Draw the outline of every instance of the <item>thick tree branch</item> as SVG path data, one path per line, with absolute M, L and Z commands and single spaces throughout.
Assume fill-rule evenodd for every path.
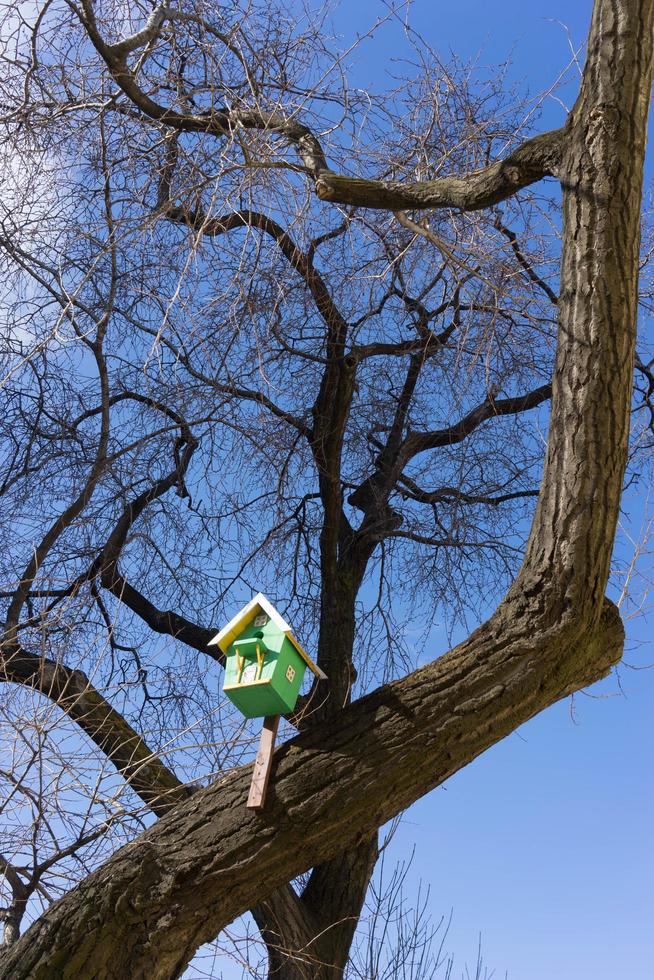
M 449 207 L 465 210 L 476 210 L 493 205 L 513 195 L 519 190 L 547 176 L 557 176 L 564 130 L 553 130 L 526 141 L 504 159 L 463 177 L 452 177 L 413 183 L 355 178 L 330 171 L 320 142 L 307 126 L 277 111 L 221 108 L 198 114 L 182 113 L 156 103 L 139 86 L 125 58 L 133 51 L 156 39 L 166 18 L 175 14 L 162 6 L 156 9 L 143 29 L 130 37 L 111 45 L 102 38 L 95 17 L 91 0 L 82 0 L 79 15 L 92 43 L 106 64 L 115 82 L 133 103 L 147 116 L 178 131 L 199 132 L 216 135 L 232 134 L 239 129 L 253 129 L 278 134 L 295 147 L 308 173 L 313 176 L 317 195 L 321 200 L 370 208 L 392 210 Z
M 318 921 L 311 916 L 310 912 L 303 904 L 291 885 L 287 883 L 278 889 L 252 909 L 252 914 L 268 950 L 268 977 L 283 980 L 311 980 L 319 973 L 322 962 L 319 946 L 321 931 Z
M 19 937 L 21 924 L 27 905 L 32 890 L 29 883 L 25 882 L 14 866 L 0 853 L 0 875 L 4 876 L 11 892 L 11 899 L 5 908 L 0 909 L 0 919 L 3 923 L 3 933 L 0 942 L 0 949 L 11 946 Z
M 379 852 L 376 832 L 370 837 L 357 840 L 355 844 L 344 852 L 314 867 L 301 898 L 304 905 L 320 918 L 323 925 L 321 941 L 323 960 L 330 965 L 320 980 L 340 980 L 347 961 L 354 934 Z
M 488 395 L 484 401 L 460 420 L 447 428 L 426 432 L 411 431 L 407 436 L 402 447 L 401 454 L 405 461 L 427 450 L 449 446 L 462 442 L 484 422 L 496 417 L 519 414 L 534 408 L 551 398 L 551 384 L 545 384 L 524 395 L 501 399 Z
M 557 175 L 564 130 L 553 130 L 526 141 L 507 157 L 471 174 L 411 183 L 355 178 L 329 171 L 321 173 L 316 183 L 316 193 L 321 200 L 353 206 L 394 211 L 433 208 L 454 208 L 466 211 L 477 210 L 488 207 L 514 195 L 519 190 L 545 177 Z
M 498 611 L 461 646 L 394 684 L 385 686 L 285 745 L 276 754 L 268 809 L 260 816 L 243 809 L 252 767 L 239 769 L 170 813 L 51 908 L 1 962 L 0 978 L 44 980 L 53 976 L 163 980 L 180 975 L 198 946 L 239 914 L 307 868 L 335 857 L 345 844 L 354 844 L 549 704 L 606 675 L 621 654 L 624 634 L 618 611 L 604 597 L 626 459 L 635 332 L 642 167 L 652 75 L 654 0 L 596 0 L 580 99 L 571 115 L 560 165 L 564 194 L 564 230 L 557 358 L 553 380 L 550 434 L 541 490 L 523 566 Z
M 277 751 L 268 807 L 261 816 L 245 809 L 252 766 L 242 767 L 208 789 L 194 793 L 192 806 L 179 806 L 56 904 L 22 938 L 0 965 L 0 977 L 12 980 L 130 976 L 134 980 L 167 980 L 180 975 L 198 946 L 214 937 L 233 918 L 313 864 L 335 857 L 344 844 L 369 834 L 521 723 L 561 697 L 604 676 L 621 655 L 623 631 L 617 610 L 609 604 L 592 634 L 570 614 L 564 623 L 536 635 L 528 602 L 519 628 L 498 616 L 453 652 L 401 681 L 385 687 L 345 709 L 337 718 L 293 740 Z M 88 907 L 94 909 L 93 926 L 89 926 Z
M 262 110 L 257 108 L 245 109 L 216 108 L 204 113 L 181 113 L 157 103 L 140 88 L 133 72 L 126 62 L 127 55 L 145 43 L 149 43 L 158 35 L 163 18 L 159 19 L 156 10 L 151 18 L 152 28 L 146 26 L 141 32 L 113 45 L 103 39 L 98 28 L 91 0 L 81 0 L 81 9 L 74 7 L 92 43 L 107 66 L 114 81 L 136 107 L 148 117 L 179 132 L 196 132 L 219 136 L 230 135 L 241 129 L 251 129 L 278 134 L 295 147 L 307 171 L 316 177 L 327 168 L 324 152 L 318 140 L 307 126 L 279 112 Z
M 371 839 L 363 840 L 336 857 L 315 867 L 300 897 L 289 884 L 279 889 L 251 911 L 269 950 L 268 977 L 283 980 L 341 980 L 354 934 L 378 853 L 377 838 L 374 834 Z
M 431 491 L 424 490 L 408 477 L 402 475 L 398 482 L 402 485 L 399 491 L 403 498 L 426 504 L 447 503 L 455 503 L 490 506 L 496 507 L 503 503 L 520 499 L 537 497 L 539 491 L 535 489 L 531 490 L 509 491 L 505 493 L 487 494 L 473 494 L 465 492 L 456 487 L 441 486 Z
M 224 656 L 214 653 L 212 648 L 207 648 L 208 642 L 215 636 L 216 630 L 199 625 L 172 610 L 161 610 L 123 576 L 118 571 L 116 565 L 108 565 L 103 568 L 101 576 L 101 584 L 149 626 L 156 633 L 170 636 L 224 665 Z

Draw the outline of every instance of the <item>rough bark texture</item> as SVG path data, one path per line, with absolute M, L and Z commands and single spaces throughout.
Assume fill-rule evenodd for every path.
M 593 622 L 599 613 L 608 574 L 612 542 L 617 521 L 628 438 L 635 343 L 643 161 L 652 78 L 653 6 L 651 0 L 603 0 L 595 3 L 581 93 L 569 119 L 561 164 L 564 230 L 559 303 L 559 335 L 553 383 L 550 431 L 543 481 L 522 571 L 509 595 L 538 588 L 544 610 L 548 602 Z
M 312 929 L 317 943 L 308 955 L 321 957 L 308 887 L 302 922 L 287 882 L 307 869 L 361 847 L 371 861 L 373 831 L 546 706 L 605 675 L 620 657 L 624 631 L 617 611 L 604 597 L 626 456 L 635 324 L 642 167 L 652 70 L 654 0 L 596 0 L 581 95 L 569 120 L 558 170 L 564 189 L 564 231 L 558 352 L 552 388 L 552 422 L 542 487 L 522 570 L 495 614 L 464 643 L 423 669 L 356 702 L 288 743 L 276 752 L 268 807 L 262 815 L 244 809 L 252 767 L 243 767 L 176 808 L 53 906 L 6 955 L 0 967 L 0 978 L 175 978 L 200 946 L 247 908 L 268 906 L 264 928 L 274 947 L 274 918 L 285 918 L 285 900 L 293 906 L 293 942 L 299 950 Z M 340 535 L 335 508 L 324 533 L 335 540 Z M 356 908 L 359 891 L 342 906 Z M 306 976 L 295 958 L 296 977 Z
M 62 664 L 34 654 L 15 645 L 1 665 L 0 676 L 9 681 L 31 687 L 52 700 L 73 720 L 113 763 L 118 771 L 147 805 L 158 815 L 165 813 L 174 805 L 190 797 L 191 793 L 162 762 L 142 738 L 93 686 L 84 672 L 67 668 Z

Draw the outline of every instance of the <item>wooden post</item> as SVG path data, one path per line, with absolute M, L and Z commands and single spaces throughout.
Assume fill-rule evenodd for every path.
M 247 804 L 247 809 L 262 810 L 265 805 L 266 795 L 277 731 L 280 719 L 279 715 L 265 717 L 263 722 L 258 749 L 253 772 Z

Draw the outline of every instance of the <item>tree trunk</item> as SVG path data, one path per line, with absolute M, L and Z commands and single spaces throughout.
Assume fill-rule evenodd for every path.
M 244 808 L 252 766 L 244 767 L 183 803 L 118 853 L 42 916 L 2 960 L 0 976 L 13 980 L 69 978 L 170 978 L 179 976 L 200 944 L 212 938 L 238 914 L 258 904 L 303 871 L 369 839 L 374 830 L 548 705 L 605 675 L 622 653 L 623 629 L 616 609 L 603 598 L 618 511 L 627 445 L 635 322 L 642 169 L 652 71 L 654 0 L 596 0 L 581 94 L 568 124 L 560 175 L 564 190 L 564 238 L 558 351 L 554 376 L 550 437 L 541 493 L 522 569 L 498 611 L 463 644 L 421 670 L 364 698 L 285 745 L 276 753 L 267 811 L 257 816 Z
M 376 834 L 369 840 L 364 840 L 314 869 L 301 896 L 296 894 L 290 885 L 278 890 L 252 910 L 269 952 L 269 980 L 339 980 L 342 976 L 378 852 Z

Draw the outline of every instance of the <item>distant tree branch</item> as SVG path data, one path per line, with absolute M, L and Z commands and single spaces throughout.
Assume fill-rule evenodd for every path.
M 552 130 L 525 141 L 504 159 L 465 176 L 415 182 L 393 181 L 355 178 L 331 171 L 319 140 L 306 125 L 278 111 L 221 107 L 197 114 L 180 112 L 161 105 L 148 96 L 137 83 L 135 74 L 125 60 L 130 53 L 156 40 L 166 17 L 175 15 L 162 5 L 155 10 L 142 30 L 114 44 L 107 43 L 100 34 L 91 0 L 81 0 L 81 8 L 73 7 L 86 29 L 92 43 L 106 64 L 115 82 L 133 103 L 147 116 L 175 130 L 220 135 L 232 134 L 240 129 L 254 129 L 279 135 L 295 147 L 308 173 L 314 178 L 316 194 L 321 200 L 360 207 L 389 210 L 447 207 L 470 211 L 488 207 L 503 200 L 544 177 L 557 175 L 564 130 Z
M 389 494 L 400 479 L 404 468 L 411 459 L 425 451 L 452 446 L 463 441 L 485 422 L 497 417 L 518 414 L 538 406 L 551 397 L 551 384 L 546 384 L 524 395 L 511 398 L 497 399 L 491 394 L 471 412 L 449 427 L 429 432 L 409 431 L 402 442 L 395 446 L 394 452 L 390 453 L 389 445 L 380 448 L 379 462 L 375 472 L 347 497 L 350 504 L 365 512 L 374 504 L 377 510 L 385 505 Z M 372 520 L 371 528 L 378 534 L 379 520 L 373 520 L 371 515 L 368 524 Z M 360 532 L 366 531 L 363 524 Z
M 306 170 L 316 177 L 327 169 L 325 155 L 319 141 L 307 126 L 278 112 L 258 109 L 234 109 L 223 107 L 197 114 L 178 112 L 157 103 L 139 87 L 134 73 L 127 64 L 127 54 L 156 39 L 165 18 L 155 10 L 144 30 L 113 45 L 103 39 L 98 28 L 91 0 L 81 0 L 81 8 L 72 6 L 82 22 L 92 43 L 106 64 L 116 84 L 145 115 L 177 131 L 206 133 L 210 135 L 231 135 L 239 129 L 252 129 L 278 134 L 295 146 Z
M 254 228 L 263 232 L 274 240 L 287 261 L 305 282 L 320 314 L 330 329 L 339 331 L 347 328 L 345 321 L 336 305 L 321 275 L 317 272 L 309 255 L 304 254 L 285 229 L 273 219 L 262 213 L 244 209 L 219 217 L 209 217 L 196 211 L 188 211 L 182 207 L 168 203 L 163 206 L 162 213 L 168 220 L 189 226 L 205 237 L 216 237 L 236 228 Z
M 190 796 L 190 792 L 148 746 L 143 739 L 97 690 L 83 671 L 71 669 L 60 663 L 30 652 L 12 641 L 6 641 L 0 648 L 0 679 L 32 688 L 48 698 L 72 719 L 107 757 L 147 806 L 159 815 L 168 811 L 170 807 Z
M 537 497 L 539 491 L 535 489 L 508 492 L 503 494 L 472 494 L 464 492 L 454 487 L 440 487 L 432 491 L 423 490 L 412 480 L 403 475 L 398 482 L 408 489 L 399 489 L 402 497 L 421 503 L 429 504 L 455 502 L 474 505 L 479 504 L 496 507 L 503 503 L 525 498 Z
M 169 635 L 219 661 L 224 662 L 222 654 L 213 652 L 213 648 L 208 648 L 208 644 L 215 634 L 215 630 L 201 626 L 170 610 L 163 611 L 159 609 L 126 579 L 118 570 L 118 561 L 130 529 L 149 504 L 165 494 L 175 486 L 182 495 L 184 477 L 198 442 L 181 418 L 182 434 L 175 445 L 175 466 L 165 475 L 156 481 L 126 506 L 101 552 L 95 560 L 88 574 L 89 579 L 99 575 L 102 586 L 140 617 L 154 632 Z
M 527 258 L 524 252 L 520 247 L 516 233 L 503 224 L 500 216 L 496 215 L 494 223 L 496 228 L 508 239 L 515 256 L 519 264 L 533 283 L 537 285 L 555 307 L 558 305 L 558 296 L 545 280 L 535 272 L 532 264 Z
M 427 432 L 412 431 L 407 435 L 402 448 L 402 456 L 407 460 L 427 450 L 454 445 L 462 441 L 478 428 L 482 423 L 496 417 L 518 414 L 535 407 L 550 399 L 552 390 L 551 382 L 523 395 L 509 398 L 497 399 L 490 395 L 474 409 L 456 423 L 444 429 Z

